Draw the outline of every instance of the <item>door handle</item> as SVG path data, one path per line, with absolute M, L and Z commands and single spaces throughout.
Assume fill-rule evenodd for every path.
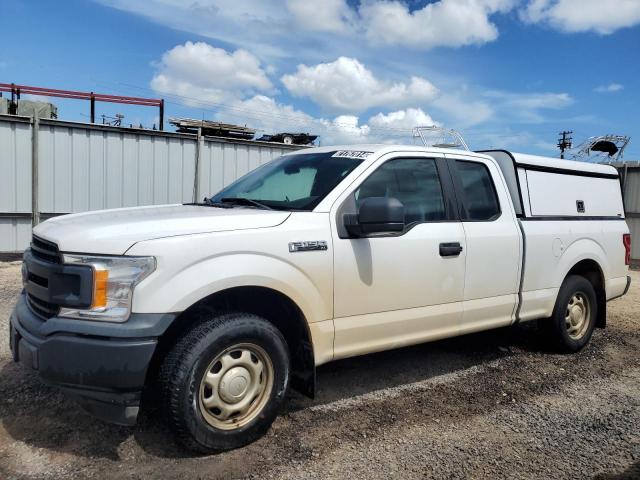
M 453 256 L 459 256 L 463 249 L 459 242 L 449 242 L 447 243 L 439 243 L 439 252 L 440 256 L 444 257 Z

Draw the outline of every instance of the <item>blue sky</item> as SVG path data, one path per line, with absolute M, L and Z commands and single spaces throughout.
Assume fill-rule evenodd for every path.
M 478 0 L 402 1 L 290 0 L 203 0 L 193 1 L 169 0 L 31 1 L 5 0 L 1 8 L 5 21 L 0 32 L 0 82 L 108 93 L 166 98 L 168 116 L 185 116 L 243 123 L 265 132 L 295 130 L 321 134 L 321 143 L 409 142 L 412 125 L 435 123 L 460 130 L 473 148 L 499 147 L 555 156 L 558 131 L 573 130 L 576 143 L 592 135 L 611 133 L 632 135 L 626 159 L 640 159 L 639 92 L 640 0 Z M 97 115 L 125 114 L 124 122 L 151 126 L 158 121 L 156 109 L 98 103 Z M 88 102 L 52 100 L 58 105 L 61 118 L 88 122 Z

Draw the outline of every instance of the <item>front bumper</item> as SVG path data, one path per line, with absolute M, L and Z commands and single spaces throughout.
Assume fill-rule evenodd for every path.
M 136 422 L 147 371 L 160 336 L 177 316 L 172 314 L 132 314 L 128 321 L 120 324 L 59 318 L 55 317 L 45 320 L 33 313 L 28 306 L 23 292 L 10 318 L 10 342 L 14 360 L 38 371 L 43 380 L 60 388 L 77 399 L 83 407 L 96 416 L 112 423 L 132 425 Z

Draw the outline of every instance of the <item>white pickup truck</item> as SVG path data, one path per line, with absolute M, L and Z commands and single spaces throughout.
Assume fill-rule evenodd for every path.
M 139 207 L 70 215 L 47 220 L 36 228 L 23 265 L 24 290 L 11 317 L 11 347 L 15 359 L 39 371 L 42 378 L 76 397 L 91 413 L 115 423 L 134 424 L 143 394 L 159 395 L 175 435 L 185 446 L 200 451 L 216 451 L 245 445 L 265 433 L 276 416 L 291 386 L 313 397 L 316 366 L 338 359 L 540 319 L 550 342 L 565 353 L 584 348 L 595 328 L 606 326 L 606 302 L 627 293 L 630 244 L 617 172 L 613 167 L 496 151 L 478 152 L 408 146 L 362 145 L 355 147 L 314 148 L 285 155 L 253 171 L 200 204 Z

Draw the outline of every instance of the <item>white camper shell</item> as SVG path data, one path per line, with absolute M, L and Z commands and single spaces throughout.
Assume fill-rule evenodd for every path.
M 558 289 L 572 265 L 582 261 L 596 263 L 604 281 L 604 295 L 607 300 L 614 298 L 627 290 L 626 265 L 609 252 L 620 251 L 624 235 L 628 234 L 618 173 L 614 167 L 510 152 L 503 150 L 481 152 L 496 160 L 504 176 L 522 234 L 523 248 L 519 312 L 516 316 L 521 321 L 547 317 L 552 311 L 558 294 Z M 605 312 L 602 308 L 599 313 L 604 323 Z
M 494 158 L 498 163 L 504 175 L 517 215 L 533 219 L 556 219 L 560 217 L 569 220 L 580 218 L 598 220 L 613 218 L 617 219 L 624 218 L 624 211 L 618 174 L 615 168 L 611 166 L 564 160 L 498 150 L 483 152 Z

